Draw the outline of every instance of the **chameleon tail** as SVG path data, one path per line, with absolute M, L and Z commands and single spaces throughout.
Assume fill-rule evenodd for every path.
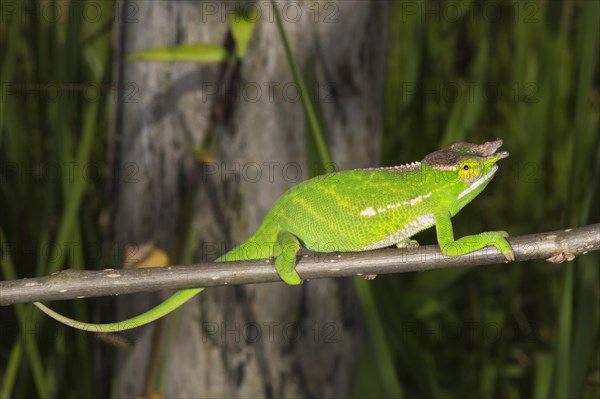
M 146 312 L 129 319 L 115 323 L 99 324 L 87 323 L 71 319 L 52 310 L 39 302 L 35 302 L 34 305 L 49 316 L 62 323 L 74 328 L 91 332 L 118 332 L 142 326 L 158 319 L 166 315 L 179 307 L 199 293 L 204 289 L 202 288 L 193 288 L 178 291 L 166 300 L 155 307 Z
M 39 302 L 33 303 L 36 307 L 49 316 L 62 323 L 74 328 L 91 332 L 117 332 L 132 329 L 142 326 L 158 319 L 170 313 L 188 301 L 203 290 L 205 288 L 192 288 L 177 291 L 170 297 L 155 307 L 137 316 L 119 322 L 103 324 L 87 323 L 75 320 L 62 315 L 56 312 Z M 214 261 L 217 262 L 245 260 L 267 258 L 279 254 L 274 252 L 277 244 L 276 238 L 277 232 L 277 228 L 272 226 L 268 223 L 263 223 L 255 233 L 246 241 Z

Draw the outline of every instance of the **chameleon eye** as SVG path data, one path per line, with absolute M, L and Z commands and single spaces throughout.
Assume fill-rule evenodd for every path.
M 475 159 L 469 159 L 462 162 L 459 167 L 459 176 L 461 180 L 465 183 L 470 184 L 474 182 L 480 178 L 482 174 L 483 170 L 483 165 L 479 160 Z

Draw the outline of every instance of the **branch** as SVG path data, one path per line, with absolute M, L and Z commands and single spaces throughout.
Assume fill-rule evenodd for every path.
M 30 278 L 0 282 L 0 305 L 103 296 L 186 288 L 273 282 L 281 281 L 273 266 L 273 259 L 262 260 L 151 268 L 92 271 L 65 270 L 46 277 Z M 304 280 L 323 278 L 376 275 L 402 272 L 423 271 L 466 266 L 480 266 L 505 262 L 504 256 L 494 248 L 490 247 L 458 257 L 448 257 L 441 254 L 437 245 L 431 245 L 410 249 L 391 248 L 374 251 L 351 253 L 321 253 L 305 252 L 300 256 L 296 269 Z M 600 223 L 577 228 L 508 238 L 514 249 L 517 261 L 543 259 L 555 263 L 573 260 L 576 256 L 600 249 Z

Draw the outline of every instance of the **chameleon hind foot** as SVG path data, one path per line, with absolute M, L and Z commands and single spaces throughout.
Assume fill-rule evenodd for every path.
M 277 257 L 275 261 L 275 268 L 281 279 L 289 285 L 297 285 L 302 283 L 302 280 L 295 269 L 296 263 L 296 257 L 297 253 L 301 247 L 301 245 L 297 237 L 287 231 L 279 231 L 277 239 L 282 252 Z
M 416 240 L 410 239 L 406 239 L 404 240 L 399 242 L 395 244 L 397 248 L 409 248 L 407 249 L 417 248 L 420 246 L 418 242 Z

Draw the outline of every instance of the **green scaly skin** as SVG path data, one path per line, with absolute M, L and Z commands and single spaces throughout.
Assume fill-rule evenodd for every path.
M 480 145 L 459 143 L 430 154 L 421 162 L 389 168 L 362 169 L 333 173 L 308 180 L 289 190 L 277 200 L 256 232 L 241 245 L 219 258 L 216 262 L 263 259 L 276 257 L 275 268 L 283 281 L 290 285 L 300 284 L 302 280 L 295 270 L 297 251 L 302 247 L 319 252 L 349 252 L 364 251 L 396 245 L 402 247 L 415 245 L 410 236 L 435 225 L 442 254 L 449 256 L 463 255 L 491 245 L 502 252 L 508 261 L 515 260 L 512 248 L 505 238 L 508 234 L 502 231 L 486 232 L 454 239 L 451 218 L 483 191 L 498 170 L 497 161 L 508 156 L 508 152 L 495 152 L 502 144 L 502 139 Z M 34 304 L 53 318 L 72 327 L 92 332 L 114 332 L 138 327 L 165 316 L 202 291 L 202 288 L 181 290 L 153 309 L 125 321 L 107 324 L 89 324 L 67 318 L 38 303 Z

